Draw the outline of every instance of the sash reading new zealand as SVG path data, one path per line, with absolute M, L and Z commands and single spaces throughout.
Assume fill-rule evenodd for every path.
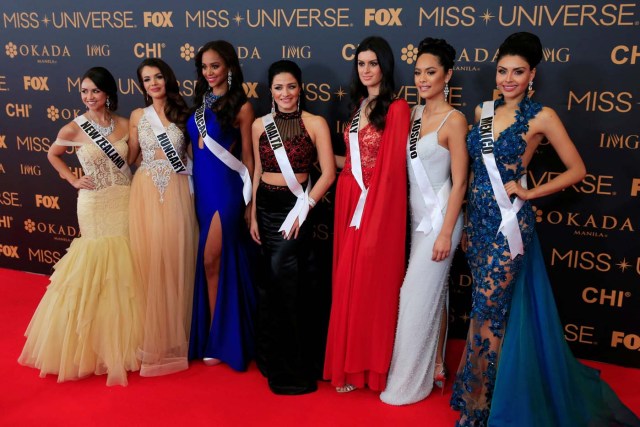
M 104 153 L 124 175 L 130 178 L 131 176 L 131 172 L 127 163 L 119 154 L 111 142 L 104 137 L 84 116 L 79 116 L 74 120 L 85 133 Z

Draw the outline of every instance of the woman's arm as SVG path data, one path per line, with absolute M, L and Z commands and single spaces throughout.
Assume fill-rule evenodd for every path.
M 450 193 L 442 227 L 433 247 L 432 260 L 437 261 L 441 261 L 448 257 L 453 248 L 451 242 L 452 234 L 464 200 L 467 184 L 469 158 L 466 146 L 467 122 L 463 115 L 454 113 L 450 118 L 444 129 L 447 141 L 451 159 L 451 172 L 452 188 Z
M 259 140 L 260 136 L 264 130 L 264 127 L 261 119 L 256 119 L 253 123 L 251 130 L 252 138 L 252 149 L 255 167 L 253 175 L 252 196 L 252 202 L 250 212 L 250 233 L 252 238 L 256 243 L 261 244 L 261 243 L 257 221 L 257 209 L 256 196 L 262 173 L 262 168 L 259 153 Z
M 135 163 L 140 153 L 140 149 L 138 135 L 137 127 L 140 119 L 143 113 L 143 109 L 137 109 L 132 112 L 130 117 L 129 124 L 129 151 L 127 160 L 129 164 Z
M 329 128 L 324 118 L 320 116 L 312 115 L 307 119 L 305 125 L 316 147 L 319 162 L 321 170 L 321 175 L 313 187 L 309 196 L 317 202 L 319 202 L 331 186 L 335 179 L 336 171 L 336 167 Z
M 59 174 L 61 178 L 67 180 L 75 189 L 86 189 L 90 190 L 95 188 L 92 178 L 86 175 L 78 179 L 71 171 L 62 158 L 62 155 L 66 152 L 66 147 L 55 143 L 50 146 L 47 155 L 48 160 Z M 75 141 L 78 137 L 79 127 L 73 122 L 64 126 L 59 132 L 57 136 L 57 139 L 68 141 Z
M 525 136 L 528 144 L 527 151 L 528 159 L 524 159 L 527 165 L 541 139 L 545 136 L 554 148 L 566 168 L 566 170 L 548 182 L 532 189 L 524 189 L 518 181 L 512 181 L 504 185 L 508 195 L 516 194 L 522 200 L 529 200 L 549 195 L 562 190 L 582 180 L 586 174 L 586 168 L 583 161 L 560 119 L 552 108 L 544 107 L 530 123 L 529 137 Z

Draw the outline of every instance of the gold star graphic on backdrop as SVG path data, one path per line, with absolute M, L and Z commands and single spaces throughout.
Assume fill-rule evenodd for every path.
M 627 262 L 626 258 L 622 258 L 624 259 L 620 262 L 616 264 L 620 269 L 623 272 L 632 265 Z
M 237 13 L 233 19 L 236 23 L 239 27 L 244 18 L 239 14 L 241 13 Z
M 494 16 L 490 13 L 491 12 L 487 9 L 481 17 L 482 20 L 484 20 L 486 26 L 488 24 L 490 20 L 494 18 Z
M 343 87 L 339 87 L 338 91 L 334 92 L 334 93 L 339 99 L 340 101 L 346 94 L 346 92 L 341 88 Z
M 45 14 L 45 17 L 40 21 L 43 22 L 48 28 L 48 22 L 49 24 L 50 20 Z

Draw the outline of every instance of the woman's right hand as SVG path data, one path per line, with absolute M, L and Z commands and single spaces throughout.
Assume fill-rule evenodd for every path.
M 71 185 L 75 188 L 79 190 L 80 189 L 92 190 L 95 189 L 95 185 L 93 181 L 92 177 L 88 176 L 89 175 L 84 175 L 84 176 L 71 182 Z
M 256 218 L 252 218 L 250 228 L 250 233 L 252 238 L 257 244 L 261 245 L 261 243 L 258 226 Z

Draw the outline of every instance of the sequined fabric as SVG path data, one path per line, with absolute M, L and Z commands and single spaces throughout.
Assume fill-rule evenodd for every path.
M 159 193 L 159 199 L 162 203 L 164 199 L 164 194 L 173 173 L 175 173 L 168 159 L 162 150 L 147 118 L 143 115 L 140 120 L 138 126 L 138 137 L 142 155 L 142 162 L 139 171 L 143 171 L 152 178 L 153 182 Z M 165 129 L 176 151 L 180 157 L 184 159 L 186 147 L 184 135 L 175 124 L 171 123 Z
M 472 308 L 469 333 L 462 361 L 457 374 L 451 401 L 452 407 L 462 412 L 458 426 L 486 426 L 489 414 L 495 383 L 500 350 L 508 316 L 514 284 L 522 265 L 522 255 L 511 261 L 507 240 L 502 233 L 497 234 L 501 218 L 500 212 L 482 156 L 478 126 L 474 125 L 467 138 L 467 146 L 471 160 L 473 175 L 469 190 L 467 207 L 468 219 L 467 230 L 469 242 L 467 256 L 473 277 Z M 494 143 L 494 155 L 503 182 L 516 180 L 526 173 L 522 163 L 522 157 L 526 148 L 526 142 L 522 137 L 528 130 L 528 123 L 542 109 L 542 105 L 532 101 L 527 97 L 519 104 L 515 122 L 501 133 Z M 533 237 L 535 218 L 530 205 L 527 201 L 517 215 L 525 248 Z M 505 102 L 501 98 L 495 101 L 496 110 Z
M 301 116 L 301 112 L 297 111 L 292 113 L 287 113 L 277 112 L 274 119 L 280 133 L 290 163 L 295 173 L 309 173 L 316 158 L 316 152 L 315 147 L 305 127 Z M 278 164 L 273 151 L 269 144 L 266 133 L 262 132 L 259 141 L 259 152 L 262 168 L 264 172 L 271 172 L 280 173 L 280 168 Z
M 366 188 L 368 188 L 372 176 L 375 169 L 376 161 L 382 136 L 382 131 L 377 130 L 371 123 L 369 123 L 360 129 L 358 140 L 360 151 L 363 181 Z M 349 148 L 349 127 L 347 126 L 344 133 L 344 137 L 347 148 L 347 153 L 344 167 L 342 173 L 352 173 L 351 162 L 351 157 Z

